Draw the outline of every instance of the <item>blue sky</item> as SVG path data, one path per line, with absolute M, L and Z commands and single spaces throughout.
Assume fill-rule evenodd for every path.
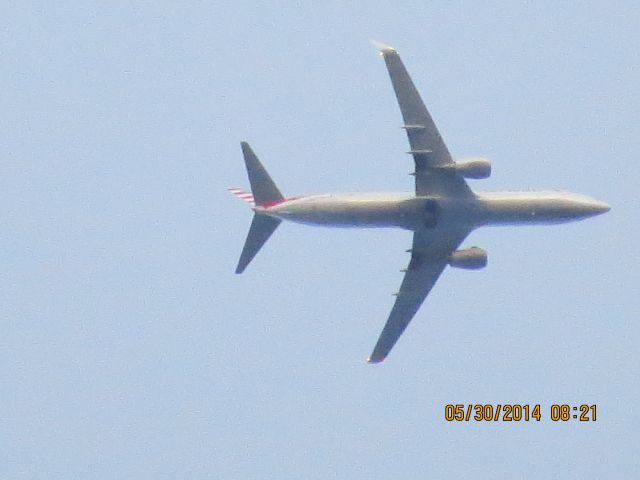
M 200 2 L 10 2 L 0 7 L 0 106 L 1 279 L 0 302 L 0 477 L 8 479 L 207 478 L 241 479 L 290 478 L 633 478 L 638 470 L 638 284 L 637 223 L 640 137 L 639 8 L 632 2 L 375 2 L 218 3 Z M 410 233 L 391 230 L 334 230 L 283 224 L 242 277 L 233 273 L 251 217 L 246 205 L 226 193 L 226 186 L 248 186 L 238 141 L 249 141 L 283 192 L 290 195 L 328 191 L 411 191 L 411 163 L 397 105 L 382 61 L 367 41 L 371 37 L 396 46 L 455 157 L 483 155 L 493 160 L 493 178 L 471 185 L 480 190 L 561 188 L 593 196 L 613 206 L 609 214 L 580 223 L 549 227 L 487 229 L 474 232 L 465 243 L 489 250 L 489 268 L 478 272 L 447 270 L 386 363 L 374 367 L 364 363 L 386 319 L 408 258 Z M 541 403 L 544 417 L 540 423 L 446 423 L 443 408 L 448 403 Z M 598 404 L 597 423 L 553 423 L 548 416 L 551 403 Z

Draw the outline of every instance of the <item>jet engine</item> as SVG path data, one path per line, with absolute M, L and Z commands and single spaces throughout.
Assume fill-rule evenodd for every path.
M 454 251 L 448 258 L 448 262 L 450 266 L 457 268 L 473 270 L 480 269 L 486 267 L 488 258 L 487 253 L 484 249 L 477 247 L 471 247 L 471 248 Z
M 491 173 L 491 163 L 488 159 L 482 158 L 467 158 L 465 159 L 457 160 L 452 167 L 457 174 L 465 178 L 476 179 L 484 179 L 490 177 Z

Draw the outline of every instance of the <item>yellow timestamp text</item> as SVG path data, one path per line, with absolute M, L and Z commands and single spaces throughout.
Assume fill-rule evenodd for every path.
M 451 422 L 455 421 L 462 422 L 476 421 L 481 422 L 499 422 L 540 421 L 543 417 L 543 410 L 540 404 L 446 404 L 445 409 L 445 420 Z M 597 420 L 597 408 L 595 404 L 590 405 L 584 404 L 574 406 L 567 404 L 552 404 L 549 410 L 549 417 L 553 422 L 574 420 L 585 422 Z

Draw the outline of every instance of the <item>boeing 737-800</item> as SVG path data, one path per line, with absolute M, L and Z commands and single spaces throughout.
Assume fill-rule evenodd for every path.
M 465 269 L 478 269 L 487 266 L 487 253 L 479 247 L 459 249 L 460 244 L 475 228 L 492 225 L 521 225 L 561 223 L 580 220 L 607 212 L 610 208 L 607 204 L 582 195 L 557 191 L 480 193 L 470 190 L 465 178 L 482 179 L 491 176 L 491 163 L 483 158 L 454 160 L 448 150 L 396 50 L 386 46 L 380 46 L 379 50 L 386 64 L 402 115 L 415 166 L 415 194 L 332 194 L 284 197 L 247 143 L 241 143 L 252 193 L 233 188 L 229 191 L 253 205 L 254 217 L 236 271 L 241 274 L 283 219 L 310 225 L 344 227 L 397 227 L 413 231 L 413 244 L 409 250 L 411 257 L 391 312 L 368 361 L 373 364 L 384 360 L 412 319 L 447 265 Z

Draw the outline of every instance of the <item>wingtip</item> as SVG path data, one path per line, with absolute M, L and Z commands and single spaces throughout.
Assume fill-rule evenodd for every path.
M 387 357 L 372 358 L 374 357 L 368 357 L 367 359 L 367 363 L 372 364 L 382 363 L 385 359 Z
M 390 46 L 376 40 L 370 38 L 370 42 L 380 53 L 383 56 L 388 53 L 395 53 L 396 49 Z

